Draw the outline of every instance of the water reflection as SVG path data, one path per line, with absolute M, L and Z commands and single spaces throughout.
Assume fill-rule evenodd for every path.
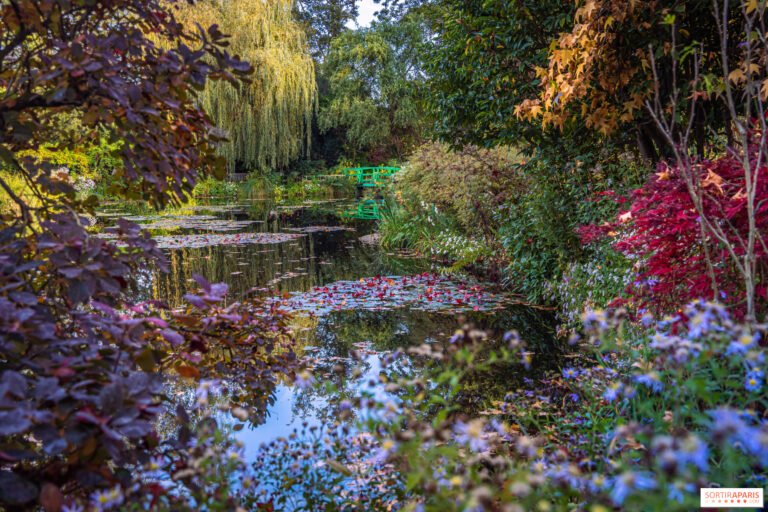
M 353 219 L 342 213 L 358 207 L 355 200 L 330 199 L 293 204 L 278 204 L 270 200 L 241 201 L 236 204 L 197 204 L 173 214 L 180 215 L 209 215 L 220 220 L 255 222 L 236 225 L 240 232 L 290 232 L 290 228 L 345 225 L 353 230 L 311 232 L 295 240 L 275 244 L 225 245 L 167 250 L 169 273 L 148 268 L 140 277 L 140 297 L 162 300 L 172 306 L 180 305 L 185 294 L 195 287 L 192 276 L 199 273 L 212 282 L 228 282 L 232 300 L 240 300 L 251 294 L 302 292 L 337 281 L 382 275 L 409 275 L 428 270 L 431 264 L 423 260 L 388 254 L 373 245 L 363 243 L 358 239 L 375 231 L 375 221 Z M 463 323 L 470 323 L 490 332 L 492 339 L 500 339 L 503 332 L 516 328 L 534 353 L 533 375 L 557 363 L 559 355 L 553 343 L 552 320 L 547 313 L 521 306 L 510 306 L 500 311 L 460 314 L 435 311 L 417 311 L 407 308 L 384 311 L 355 310 L 335 311 L 320 317 L 298 316 L 291 322 L 297 338 L 297 354 L 315 358 L 317 375 L 337 385 L 332 393 L 321 387 L 303 389 L 278 382 L 264 421 L 258 421 L 236 433 L 246 446 L 246 453 L 250 460 L 256 458 L 260 444 L 285 435 L 305 422 L 320 425 L 338 417 L 338 403 L 380 372 L 382 354 L 405 347 L 445 340 Z M 463 398 L 469 407 L 478 407 L 518 386 L 520 368 L 510 367 L 468 383 Z M 159 234 L 205 233 L 203 224 L 194 229 L 183 227 L 175 228 L 165 221 Z M 152 213 L 120 204 L 119 212 L 152 217 Z M 406 361 L 396 370 L 405 373 L 419 372 L 419 364 Z M 348 378 L 356 368 L 363 372 L 360 379 Z M 113 217 L 103 215 L 100 222 L 109 223 Z M 180 395 L 189 396 L 189 389 Z

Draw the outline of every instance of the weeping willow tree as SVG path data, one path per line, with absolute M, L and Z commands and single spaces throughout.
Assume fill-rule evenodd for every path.
M 293 0 L 203 0 L 181 8 L 177 18 L 193 31 L 196 23 L 206 27 L 216 23 L 222 32 L 230 35 L 230 51 L 251 63 L 254 68 L 251 83 L 238 88 L 222 81 L 209 82 L 200 97 L 202 105 L 218 126 L 226 132 L 229 142 L 222 144 L 221 151 L 232 173 L 236 168 L 248 171 L 283 168 L 309 150 L 311 141 L 311 124 L 317 101 L 317 92 L 314 63 L 309 54 L 304 31 L 293 17 Z

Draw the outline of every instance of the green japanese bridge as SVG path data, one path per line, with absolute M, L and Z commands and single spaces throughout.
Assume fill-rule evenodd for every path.
M 343 175 L 354 178 L 358 187 L 376 187 L 381 186 L 389 182 L 394 175 L 400 170 L 400 167 L 390 167 L 380 166 L 378 167 L 352 167 L 342 169 Z

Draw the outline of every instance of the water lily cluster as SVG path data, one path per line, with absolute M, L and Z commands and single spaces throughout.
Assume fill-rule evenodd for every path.
M 503 297 L 470 280 L 464 280 L 457 277 L 447 277 L 428 272 L 407 276 L 376 276 L 355 281 L 340 281 L 321 286 L 304 293 L 295 293 L 286 298 L 278 297 L 273 300 L 274 304 L 288 311 L 299 311 L 317 315 L 323 315 L 333 311 L 356 309 L 385 310 L 403 307 L 424 310 L 468 311 L 485 311 L 501 307 L 504 303 Z

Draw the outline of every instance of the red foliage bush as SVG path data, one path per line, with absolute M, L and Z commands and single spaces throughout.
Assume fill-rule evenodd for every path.
M 617 237 L 614 247 L 626 256 L 636 259 L 639 271 L 638 278 L 630 287 L 629 294 L 637 305 L 656 311 L 670 311 L 695 298 L 716 299 L 731 306 L 738 312 L 744 309 L 744 283 L 725 244 L 710 234 L 703 235 L 698 214 L 681 169 L 663 163 L 644 186 L 633 193 L 631 209 L 622 213 L 614 223 L 581 227 L 579 231 L 585 244 L 607 235 Z M 739 155 L 730 152 L 718 159 L 698 161 L 692 170 L 700 178 L 703 211 L 712 224 L 720 226 L 726 234 L 728 242 L 738 257 L 742 257 L 746 250 L 742 242 L 747 239 L 749 229 L 744 170 Z M 756 195 L 756 223 L 758 233 L 765 233 L 768 228 L 768 167 L 763 163 L 759 170 Z M 757 301 L 765 304 L 766 288 L 764 280 L 768 256 L 765 245 L 758 241 L 755 254 L 758 260 Z M 754 169 L 759 151 L 756 145 L 749 148 Z M 712 271 L 707 267 L 707 250 L 713 266 Z M 716 287 L 711 282 L 713 273 Z

